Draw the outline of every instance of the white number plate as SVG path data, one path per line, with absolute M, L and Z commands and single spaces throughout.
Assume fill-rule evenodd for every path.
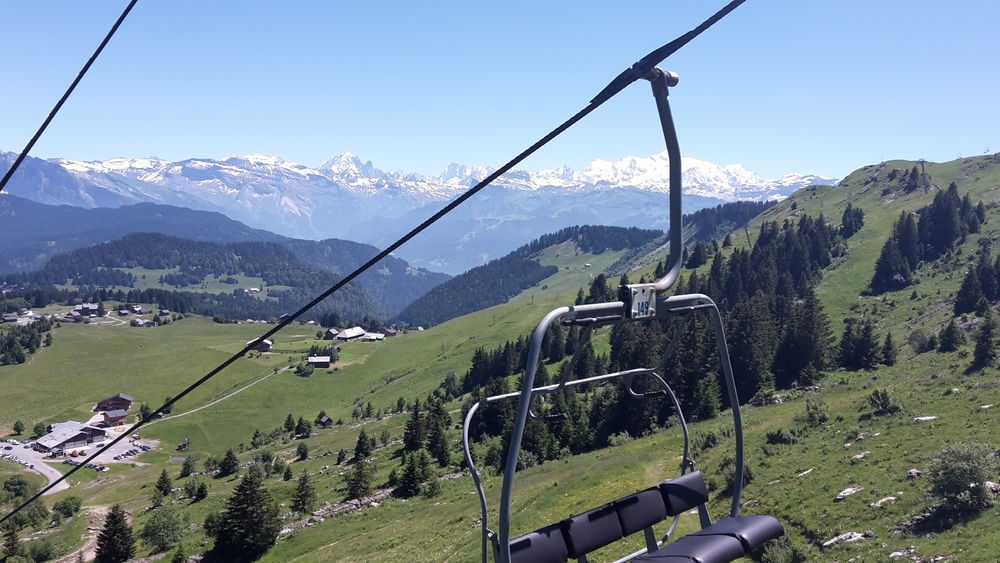
M 651 284 L 648 286 L 638 286 L 630 287 L 631 293 L 631 318 L 636 319 L 647 318 L 656 316 L 656 295 Z

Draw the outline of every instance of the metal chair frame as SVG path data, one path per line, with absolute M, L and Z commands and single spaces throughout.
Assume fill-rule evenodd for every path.
M 519 391 L 482 398 L 472 406 L 466 415 L 463 428 L 463 445 L 465 458 L 479 497 L 481 512 L 481 554 L 483 563 L 487 563 L 491 544 L 495 562 L 510 563 L 510 517 L 518 456 L 528 417 L 545 420 L 561 419 L 565 414 L 536 415 L 531 408 L 532 399 L 579 385 L 621 380 L 631 396 L 638 399 L 665 394 L 670 398 L 678 415 L 684 439 L 681 473 L 694 469 L 694 461 L 690 459 L 688 430 L 679 401 L 662 375 L 690 313 L 707 312 L 714 329 L 719 359 L 733 418 L 736 446 L 735 465 L 736 475 L 743 475 L 744 451 L 741 411 L 726 341 L 723 321 L 717 305 L 705 294 L 689 294 L 666 297 L 662 295 L 676 282 L 681 268 L 682 240 L 681 169 L 680 150 L 668 102 L 668 88 L 677 84 L 677 76 L 655 68 L 643 78 L 650 80 L 669 157 L 669 195 L 670 205 L 669 252 L 666 275 L 654 283 L 625 285 L 619 288 L 619 301 L 556 308 L 546 315 L 533 331 L 529 345 L 526 366 Z M 580 379 L 572 379 L 573 368 L 596 327 L 650 320 L 666 321 L 679 318 L 658 367 L 652 368 L 636 368 Z M 488 522 L 488 505 L 480 476 L 471 454 L 469 436 L 470 423 L 479 409 L 486 405 L 516 398 L 518 402 L 504 468 L 497 532 L 490 529 Z M 549 328 L 557 322 L 565 326 L 582 327 L 580 341 L 558 383 L 537 387 L 533 386 L 541 356 L 542 342 Z M 621 559 L 626 561 L 656 549 L 670 538 L 678 522 L 678 514 L 665 535 L 659 541 L 647 528 L 646 547 Z M 651 377 L 661 386 L 659 390 L 639 393 L 633 390 L 633 382 L 640 377 Z M 730 515 L 738 516 L 742 489 L 742 479 L 735 479 Z M 702 528 L 712 525 L 706 506 L 700 505 L 699 514 Z

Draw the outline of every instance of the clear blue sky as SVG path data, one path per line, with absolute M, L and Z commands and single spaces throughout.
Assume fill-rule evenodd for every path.
M 332 154 L 349 150 L 385 169 L 439 174 L 449 162 L 498 165 L 585 104 L 608 80 L 645 53 L 697 24 L 721 5 L 720 1 L 600 2 L 247 2 L 142 0 L 34 152 L 35 156 L 100 159 L 116 156 L 221 157 L 236 153 L 269 153 L 315 167 Z M 685 154 L 725 164 L 738 162 L 769 177 L 795 171 L 841 176 L 863 164 L 891 158 L 948 159 L 1000 149 L 1000 62 L 996 26 L 1000 18 L 1000 3 L 993 1 L 750 1 L 665 63 L 682 77 L 671 98 Z M 0 50 L 5 54 L 0 99 L 0 149 L 19 150 L 124 6 L 124 1 L 81 2 L 20 1 L 0 3 Z M 526 163 L 529 170 L 565 164 L 578 168 L 593 159 L 652 154 L 663 149 L 647 85 L 638 83 Z

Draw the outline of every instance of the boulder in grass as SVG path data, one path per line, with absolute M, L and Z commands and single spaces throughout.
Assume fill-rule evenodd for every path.
M 852 495 L 853 495 L 862 490 L 863 490 L 863 487 L 857 486 L 852 486 L 843 490 L 835 497 L 834 501 L 841 501 Z

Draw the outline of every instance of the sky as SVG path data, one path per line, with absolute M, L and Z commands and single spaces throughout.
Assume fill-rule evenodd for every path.
M 179 159 L 263 152 L 314 167 L 347 150 L 383 169 L 439 174 L 452 162 L 498 166 L 586 104 L 607 82 L 641 56 L 697 25 L 725 2 L 703 0 L 646 1 L 380 2 L 142 0 L 31 154 L 38 157 L 94 160 L 125 156 Z M 750 0 L 661 66 L 681 75 L 670 96 L 683 154 L 722 164 L 739 163 L 771 179 L 792 171 L 840 177 L 865 164 L 893 158 L 946 160 L 1000 149 L 1000 60 L 995 25 L 1000 19 L 1000 1 L 841 0 L 834 2 Z M 0 150 L 19 151 L 124 7 L 126 1 L 66 2 L 20 0 L 0 3 L 0 52 L 5 53 L 0 91 Z M 648 85 L 638 82 L 521 165 L 530 170 L 566 165 L 579 169 L 592 160 L 651 155 L 664 149 Z

